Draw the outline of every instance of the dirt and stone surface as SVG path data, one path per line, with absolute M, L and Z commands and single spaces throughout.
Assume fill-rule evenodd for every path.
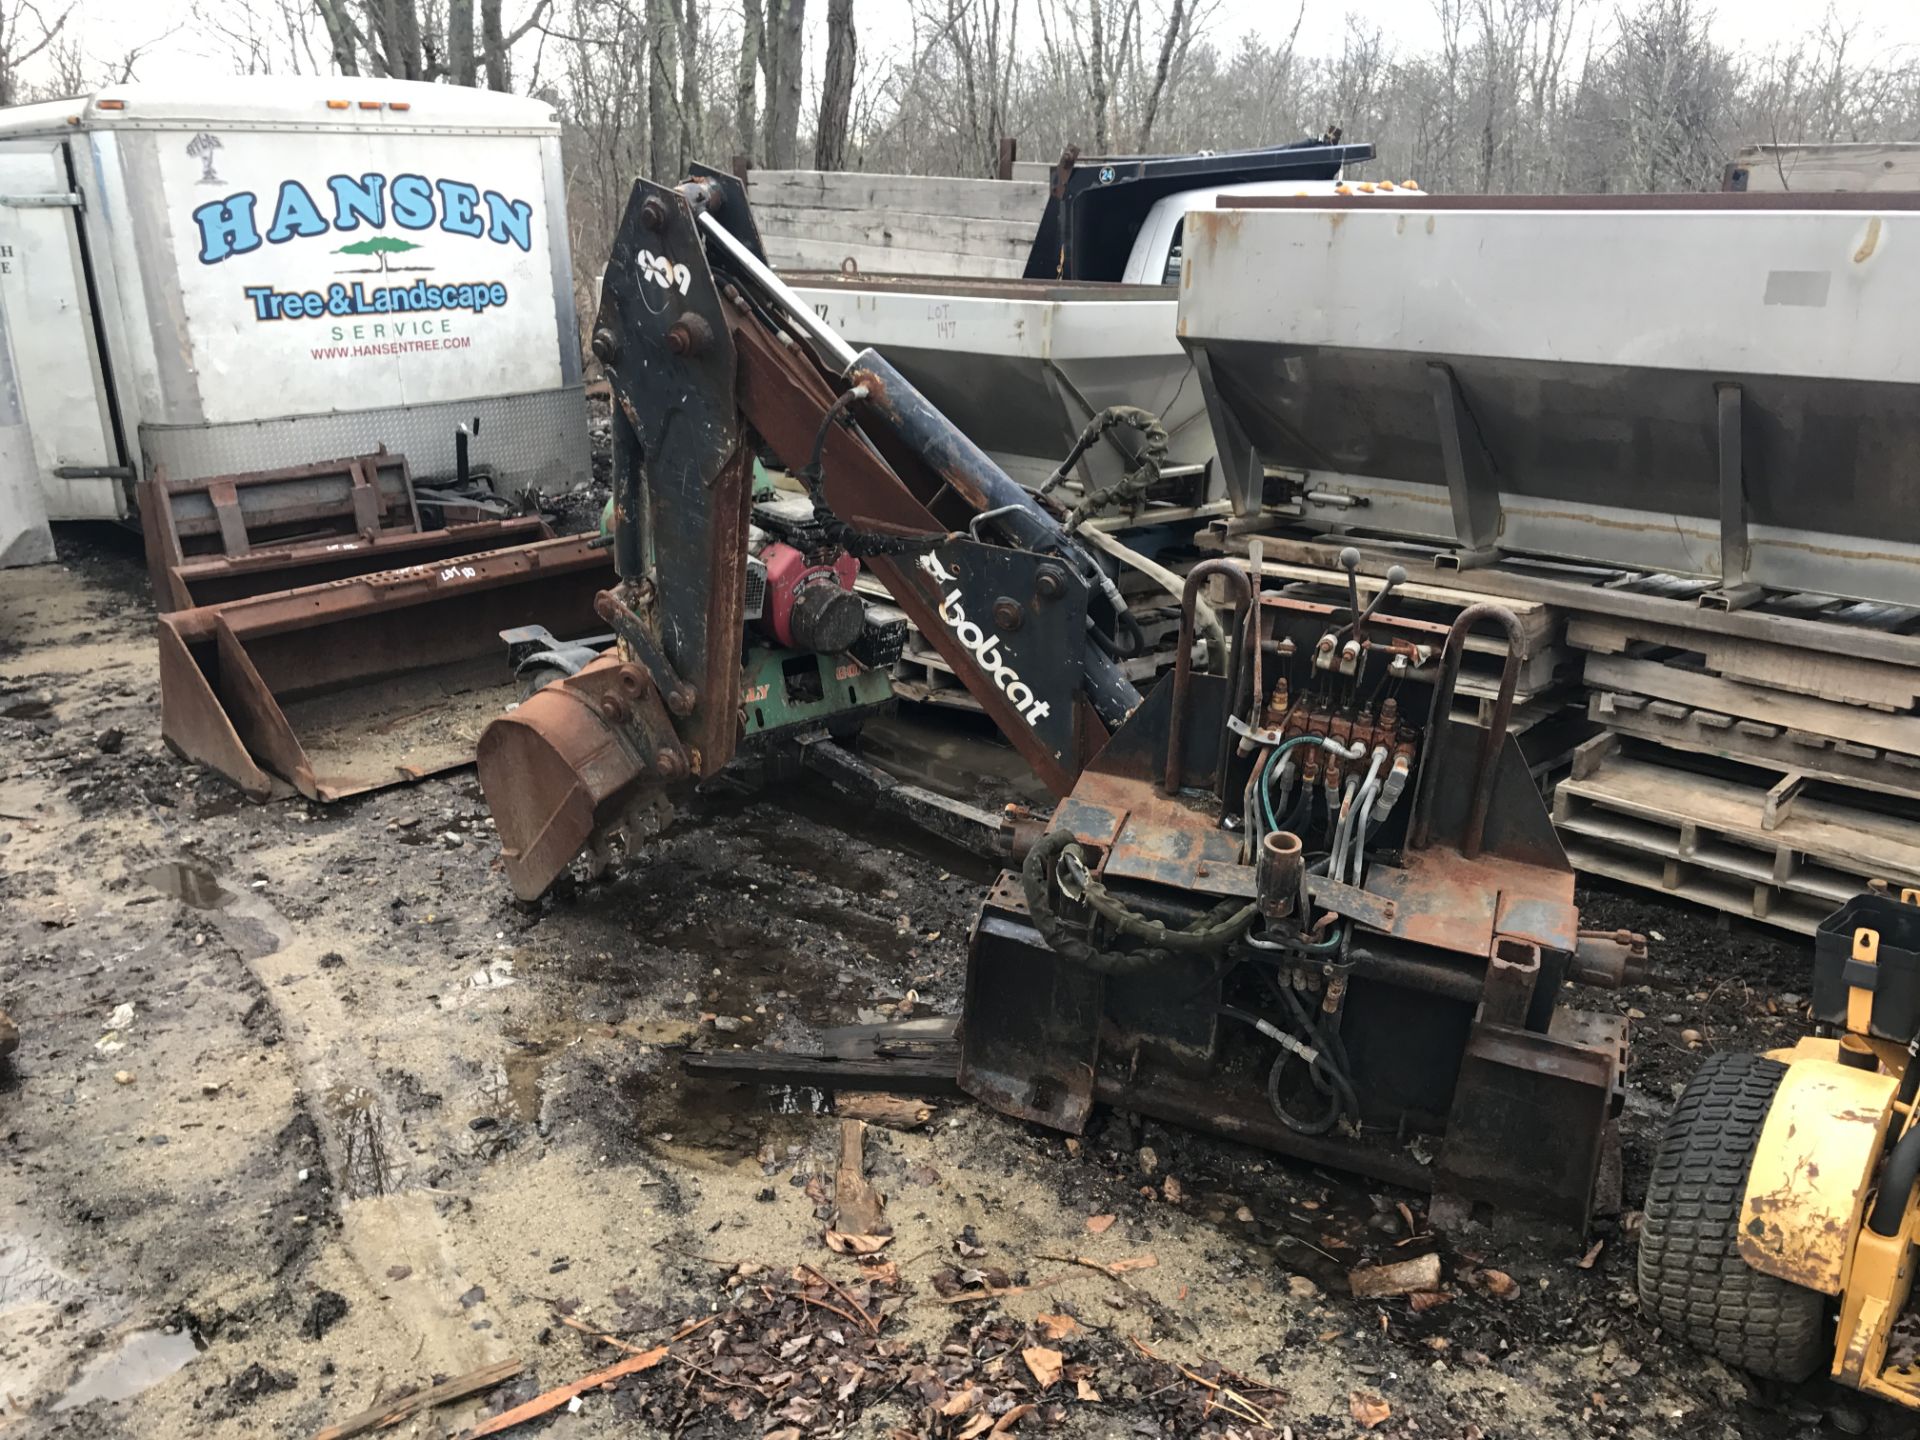
M 813 1028 L 955 1009 L 982 867 L 866 828 L 852 806 L 815 793 L 702 799 L 625 874 L 529 909 L 511 901 L 477 783 L 468 771 L 334 805 L 250 804 L 161 745 L 152 613 L 135 547 L 82 533 L 63 537 L 66 564 L 0 576 L 0 1005 L 20 1024 L 20 1051 L 0 1086 L 0 1432 L 93 1440 L 308 1435 L 397 1394 L 509 1358 L 524 1369 L 501 1390 L 406 1421 L 397 1434 L 458 1435 L 488 1414 L 626 1359 L 634 1374 L 510 1433 L 566 1436 L 1362 1434 L 1485 1437 L 1912 1433 L 1903 1415 L 1816 1382 L 1795 1390 L 1760 1386 L 1658 1334 L 1635 1310 L 1633 1215 L 1661 1117 L 1704 1054 L 1785 1042 L 1804 1025 L 1805 949 L 1626 895 L 1590 895 L 1589 923 L 1654 932 L 1653 984 L 1588 1000 L 1632 1015 L 1634 1068 L 1624 1124 L 1628 1211 L 1578 1235 L 1483 1213 L 1435 1235 L 1424 1198 L 1112 1113 L 1076 1142 L 968 1106 L 943 1102 L 923 1129 L 870 1128 L 865 1159 L 893 1235 L 869 1264 L 826 1244 L 841 1124 L 812 1092 L 776 1094 L 683 1079 L 678 1058 L 687 1045 L 800 1044 Z M 1438 1253 L 1438 1300 L 1354 1300 L 1350 1267 Z M 992 799 L 1007 769 L 948 762 Z

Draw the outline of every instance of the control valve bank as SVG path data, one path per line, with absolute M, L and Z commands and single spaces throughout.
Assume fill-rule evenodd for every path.
M 0 287 L 20 352 L 21 387 L 48 509 L 54 518 L 130 518 L 136 480 L 156 465 L 184 480 L 363 454 L 381 445 L 406 457 L 417 480 L 453 473 L 456 429 L 480 419 L 477 453 L 505 488 L 565 489 L 588 472 L 587 431 L 556 120 L 544 102 L 487 92 L 376 79 L 236 79 L 197 91 L 134 84 L 0 114 Z

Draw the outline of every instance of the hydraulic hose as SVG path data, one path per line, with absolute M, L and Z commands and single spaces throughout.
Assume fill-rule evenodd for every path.
M 1908 1129 L 1896 1143 L 1886 1163 L 1868 1222 L 1868 1228 L 1877 1235 L 1890 1238 L 1898 1234 L 1916 1182 L 1920 1177 L 1920 1125 Z
M 1169 930 L 1163 923 L 1133 913 L 1104 891 L 1089 875 L 1080 880 L 1087 902 L 1120 933 L 1147 942 L 1134 950 L 1104 949 L 1072 931 L 1054 906 L 1055 864 L 1079 844 L 1070 830 L 1052 830 L 1033 846 L 1022 865 L 1022 887 L 1030 918 L 1048 947 L 1067 961 L 1109 975 L 1137 974 L 1167 964 L 1176 951 L 1187 954 L 1218 954 L 1244 935 L 1257 913 L 1257 904 L 1240 905 L 1236 898 L 1224 901 L 1189 930 Z
M 1337 852 L 1330 872 L 1335 880 L 1355 885 L 1361 882 L 1361 857 L 1375 800 L 1381 788 L 1380 771 L 1389 754 L 1383 745 L 1374 749 L 1371 765 L 1360 791 L 1348 833 L 1348 842 L 1344 854 Z
M 1283 1124 L 1303 1135 L 1320 1135 L 1329 1132 L 1345 1114 L 1358 1120 L 1359 1109 L 1356 1095 L 1337 1055 L 1337 1039 L 1323 1033 L 1291 987 L 1275 982 L 1275 986 L 1310 1043 L 1304 1047 L 1285 1047 L 1268 1072 L 1267 1093 L 1271 1110 Z M 1314 1087 L 1329 1098 L 1325 1114 L 1303 1118 L 1288 1110 L 1282 1097 L 1282 1084 L 1287 1067 L 1296 1058 L 1306 1061 Z M 1309 1049 L 1314 1052 L 1310 1059 L 1306 1053 Z
M 1338 742 L 1322 735 L 1303 735 L 1284 740 L 1276 749 L 1274 757 L 1276 761 L 1300 746 L 1319 745 L 1331 753 L 1350 760 L 1359 758 L 1366 753 L 1362 742 L 1354 742 L 1351 747 L 1343 746 Z M 1272 809 L 1270 793 L 1263 788 L 1264 812 L 1270 829 L 1282 828 L 1275 820 Z M 1270 769 L 1266 773 L 1270 779 L 1274 771 Z
M 1183 596 L 1184 578 L 1122 543 L 1106 532 L 1092 527 L 1085 527 L 1074 532 L 1081 541 L 1101 551 L 1159 584 L 1177 603 Z M 1227 649 L 1224 631 L 1212 607 L 1202 600 L 1195 599 L 1196 625 L 1208 648 L 1208 671 L 1221 674 Z

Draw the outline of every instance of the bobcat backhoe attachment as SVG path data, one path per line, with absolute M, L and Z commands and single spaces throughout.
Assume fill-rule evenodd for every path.
M 1107 573 L 1049 506 L 1012 481 L 873 350 L 854 351 L 766 268 L 740 183 L 703 168 L 680 187 L 637 184 L 614 246 L 592 342 L 614 389 L 616 584 L 596 598 L 612 650 L 541 689 L 485 732 L 477 759 L 515 891 L 537 897 L 579 854 L 643 835 L 681 789 L 784 727 L 766 721 L 763 688 L 793 670 L 812 694 L 869 676 L 855 617 L 796 627 L 794 617 L 845 608 L 850 558 L 865 562 L 1060 802 L 1049 825 L 991 892 L 975 926 L 955 1070 L 960 1087 L 1004 1111 L 1076 1132 L 1099 1102 L 1118 1104 L 1409 1185 L 1445 1188 L 1585 1222 L 1604 1183 L 1625 1066 L 1624 1022 L 1560 1005 L 1567 983 L 1620 984 L 1644 957 L 1636 938 L 1581 935 L 1571 871 L 1506 723 L 1530 638 L 1509 611 L 1475 605 L 1450 628 L 1392 614 L 1390 591 L 1343 609 L 1267 591 L 1258 560 L 1202 563 L 1186 581 L 1177 668 L 1142 701 L 1121 670 L 1136 632 Z M 1502 687 L 1488 726 L 1454 717 L 1454 688 L 1468 633 L 1480 627 L 1505 640 Z M 755 456 L 775 459 L 805 487 L 803 538 L 766 539 L 781 525 L 752 494 Z M 1212 588 L 1232 643 L 1206 674 L 1193 664 L 1201 591 Z

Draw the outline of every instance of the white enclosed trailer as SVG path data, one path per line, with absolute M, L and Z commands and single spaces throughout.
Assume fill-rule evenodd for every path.
M 456 426 L 481 422 L 474 454 L 506 485 L 559 489 L 588 474 L 589 452 L 556 119 L 543 101 L 456 87 L 367 79 L 273 78 L 227 79 L 195 86 L 130 85 L 0 112 L 0 287 L 13 327 L 21 391 L 49 512 L 54 519 L 129 518 L 135 480 L 156 465 L 184 480 L 388 450 L 406 455 L 417 478 L 453 474 Z

